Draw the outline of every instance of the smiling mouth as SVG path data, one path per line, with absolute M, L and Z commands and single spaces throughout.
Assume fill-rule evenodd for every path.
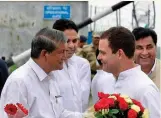
M 140 59 L 149 59 L 149 57 L 140 57 Z
M 140 61 L 145 62 L 149 62 L 150 60 L 150 58 L 140 58 Z

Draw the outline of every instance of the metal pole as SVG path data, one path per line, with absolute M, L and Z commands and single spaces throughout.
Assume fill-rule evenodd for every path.
M 123 1 L 121 2 L 120 2 L 116 4 L 111 7 L 108 8 L 103 12 L 99 14 L 98 14 L 95 16 L 87 19 L 83 22 L 79 24 L 78 23 L 78 28 L 82 28 L 88 25 L 89 24 L 90 24 L 95 21 L 113 12 L 123 7 L 132 2 L 134 1 Z

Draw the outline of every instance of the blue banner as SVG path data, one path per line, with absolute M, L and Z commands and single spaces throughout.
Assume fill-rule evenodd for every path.
M 71 15 L 71 10 L 70 6 L 57 6 L 45 5 L 44 8 L 44 19 L 50 19 L 48 20 L 59 19 L 63 19 L 61 18 L 66 19 L 70 19 Z

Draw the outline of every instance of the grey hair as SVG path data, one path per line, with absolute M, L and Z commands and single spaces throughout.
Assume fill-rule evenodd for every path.
M 31 48 L 31 57 L 33 58 L 37 58 L 39 57 L 42 50 L 46 50 L 49 54 L 50 53 L 58 48 L 56 47 L 59 47 L 60 43 L 66 43 L 67 39 L 62 31 L 54 30 L 56 29 L 51 29 L 47 27 L 48 28 L 44 28 L 42 29 L 38 32 L 36 34 L 33 40 L 32 39 Z

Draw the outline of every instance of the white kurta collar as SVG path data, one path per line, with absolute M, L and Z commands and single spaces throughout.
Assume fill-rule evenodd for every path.
M 139 70 L 141 70 L 141 67 L 142 66 L 138 65 L 136 67 L 126 70 L 120 73 L 118 79 L 121 80 L 128 78 L 128 76 L 129 76 L 133 73 L 134 73 Z
M 28 62 L 28 63 L 30 66 L 34 71 L 38 77 L 40 81 L 42 81 L 48 76 L 42 68 L 36 63 L 34 61 L 31 57 Z

